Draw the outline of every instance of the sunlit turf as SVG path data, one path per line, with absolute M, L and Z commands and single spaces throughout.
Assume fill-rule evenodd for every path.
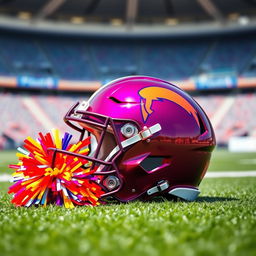
M 16 154 L 17 151 L 13 150 L 9 151 L 0 151 L 0 173 L 6 173 L 10 172 L 11 174 L 11 169 L 8 168 L 8 165 L 13 163 L 15 164 L 17 163 L 17 159 Z
M 0 256 L 32 256 L 36 255 L 40 256 L 57 255 L 67 256 L 74 255 L 120 255 L 124 256 L 137 255 L 150 255 L 154 256 L 161 255 L 178 255 L 187 256 L 208 255 L 212 256 L 221 255 L 245 255 L 252 256 L 256 255 L 256 178 L 223 178 L 221 179 L 205 179 L 201 185 L 201 197 L 195 202 L 190 203 L 184 202 L 170 202 L 159 199 L 152 202 L 137 202 L 126 204 L 113 204 L 96 207 L 80 207 L 70 210 L 55 206 L 23 208 L 16 208 L 9 203 L 10 196 L 5 193 L 6 188 L 9 184 L 1 183 L 0 202 Z
M 218 149 L 213 152 L 211 162 L 208 171 L 231 171 L 256 170 L 256 154 L 255 152 L 251 153 L 232 153 L 227 151 L 227 150 L 222 149 Z
M 10 203 L 11 195 L 6 194 L 9 183 L 0 183 L 0 256 L 49 256 L 53 255 L 70 256 L 90 255 L 95 256 L 102 255 L 141 256 L 145 255 L 160 256 L 170 255 L 195 256 L 215 255 L 250 256 L 256 256 L 256 178 L 219 178 L 215 179 L 204 179 L 200 186 L 201 194 L 197 201 L 192 203 L 182 202 L 170 202 L 160 198 L 151 202 L 137 202 L 126 204 L 112 204 L 96 207 L 77 207 L 71 210 L 51 205 L 46 207 L 16 208 Z M 213 156 L 209 171 L 244 170 L 256 170 L 255 154 L 240 154 L 217 150 Z M 18 162 L 14 151 L 0 153 L 0 173 L 13 172 L 7 168 L 8 164 Z

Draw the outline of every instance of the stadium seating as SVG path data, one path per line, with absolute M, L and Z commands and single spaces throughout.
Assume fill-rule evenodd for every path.
M 58 128 L 63 132 L 68 131 L 74 134 L 75 132 L 68 127 L 63 121 L 64 115 L 71 106 L 78 101 L 86 100 L 88 96 L 72 96 L 36 95 L 22 94 L 0 93 L 0 108 L 2 111 L 0 131 L 0 149 L 6 139 L 13 140 L 15 146 L 19 145 L 28 136 L 37 137 L 38 132 L 44 132 L 49 131 L 44 123 L 44 119 L 35 115 L 35 109 L 28 108 L 26 104 L 26 100 L 32 100 L 35 105 L 50 121 L 54 128 Z M 226 103 L 227 97 L 223 95 L 218 95 L 196 96 L 195 99 L 203 108 L 211 120 L 215 130 L 218 144 L 226 145 L 231 136 L 244 136 L 249 135 L 256 131 L 256 93 L 248 93 L 229 96 L 232 100 L 229 107 L 217 121 L 216 115 L 220 114 Z
M 256 52 L 255 36 L 252 35 L 241 38 L 236 36 L 231 37 L 187 39 L 172 39 L 142 40 L 99 39 L 75 38 L 35 36 L 23 35 L 1 35 L 0 42 L 0 74 L 13 75 L 25 74 L 40 75 L 50 75 L 58 77 L 62 79 L 77 80 L 99 80 L 110 79 L 124 75 L 139 74 L 154 76 L 169 80 L 186 79 L 199 73 L 206 72 L 218 72 L 229 71 L 242 75 L 256 75 L 256 70 L 254 67 Z
M 0 75 L 7 75 L 14 76 L 26 74 L 40 76 L 51 76 L 69 80 L 100 80 L 104 81 L 125 75 L 140 74 L 159 77 L 167 80 L 186 79 L 202 72 L 232 72 L 244 76 L 256 76 L 256 46 L 255 42 L 256 38 L 253 34 L 242 37 L 236 36 L 195 38 L 165 39 L 141 39 L 135 40 L 78 38 L 46 36 L 21 35 L 11 34 L 2 34 L 0 38 Z M 6 93 L 0 92 L 1 125 L 0 130 L 0 148 L 17 145 L 21 143 L 25 137 L 29 135 L 35 137 L 39 131 L 45 132 L 51 125 L 64 131 L 70 131 L 62 120 L 65 113 L 69 107 L 81 98 L 77 96 L 33 95 L 29 92 L 23 93 Z M 231 136 L 246 136 L 252 133 L 256 134 L 256 93 L 235 94 L 231 90 L 230 95 L 218 94 L 212 94 L 197 96 L 195 98 L 209 116 L 216 131 L 217 140 L 219 144 L 226 144 Z M 32 104 L 34 109 L 28 106 Z M 83 99 L 87 98 L 86 94 Z
M 210 44 L 198 41 L 194 41 L 184 42 L 176 41 L 174 42 L 164 42 L 151 44 L 151 43 L 144 44 L 141 48 L 141 65 L 139 71 L 140 74 L 142 74 L 154 76 L 169 80 L 178 79 L 185 79 L 191 76 L 196 73 L 198 67 L 206 53 Z
M 0 93 L 0 102 L 1 116 L 0 135 L 6 139 L 7 141 L 11 141 L 11 147 L 15 146 L 21 143 L 28 135 L 35 136 L 38 131 L 40 131 L 40 123 L 34 118 L 26 107 L 23 101 L 28 96 L 24 95 L 8 93 Z
M 36 75 L 40 74 L 44 74 L 44 73 L 41 67 L 42 64 L 48 64 L 48 66 L 51 66 L 45 55 L 40 51 L 39 43 L 35 39 L 28 37 L 6 36 L 1 35 L 0 40 L 0 64 L 0 72 L 3 73 L 2 65 L 5 70 L 9 69 L 11 74 L 19 75 L 20 74 L 32 74 Z
M 242 94 L 232 95 L 228 97 L 224 95 L 217 95 L 199 96 L 195 98 L 203 108 L 211 120 L 216 133 L 217 143 L 222 145 L 226 145 L 230 137 L 235 136 L 244 136 L 253 135 L 256 130 L 256 93 L 248 93 Z M 221 112 L 225 102 L 229 98 L 233 99 L 228 109 L 221 118 L 216 121 L 216 114 Z
M 83 41 L 69 40 L 65 40 L 60 42 L 60 40 L 41 40 L 41 47 L 46 55 L 53 65 L 55 74 L 61 78 L 65 79 L 76 80 L 95 80 L 96 78 L 95 71 L 92 67 L 89 53 L 87 45 Z
M 226 71 L 230 70 L 239 73 L 239 74 L 247 68 L 248 63 L 252 58 L 252 57 L 256 52 L 256 46 L 255 42 L 256 38 L 252 37 L 248 38 L 242 38 L 232 37 L 227 39 L 220 39 L 214 42 L 211 47 L 212 47 L 203 62 L 202 65 L 207 67 L 209 72 L 210 71 L 214 72 L 219 71 Z
M 9 75 L 10 73 L 8 69 L 7 64 L 6 66 L 4 62 L 1 58 L 0 61 L 0 75 Z
M 103 74 L 105 76 L 112 73 L 121 74 L 127 72 L 133 72 L 138 69 L 138 65 L 139 57 L 137 53 L 138 50 L 135 45 L 132 44 L 130 45 L 125 42 L 119 41 L 117 42 L 108 42 L 104 44 L 97 42 L 92 45 L 91 49 L 92 55 L 92 59 L 95 63 L 97 68 L 99 69 L 99 73 Z
M 208 117 L 211 119 L 212 119 L 218 108 L 222 103 L 224 99 L 225 98 L 221 95 L 213 95 L 215 96 L 209 95 L 205 95 L 203 96 L 197 96 L 193 98 L 199 103 L 199 104 L 206 112 Z
M 75 131 L 70 128 L 64 123 L 63 118 L 70 107 L 78 101 L 87 100 L 88 96 L 78 97 L 69 96 L 65 97 L 61 96 L 33 95 L 28 93 L 24 94 L 0 93 L 1 124 L 0 127 L 0 148 L 12 148 L 22 144 L 22 141 L 28 136 L 35 138 L 37 138 L 39 132 L 49 132 L 53 128 L 59 129 L 63 132 L 71 132 L 73 135 Z M 35 106 L 45 115 L 52 125 L 51 127 L 47 127 L 44 122 L 45 120 L 36 114 Z M 25 102 L 28 100 L 33 101 L 33 107 Z
M 234 103 L 230 111 L 226 114 L 224 119 L 217 128 L 219 140 L 227 143 L 227 139 L 233 136 L 246 136 L 251 134 L 256 128 L 256 121 L 255 117 L 256 111 L 256 93 L 252 94 L 243 94 L 236 96 Z
M 74 97 L 70 96 L 60 96 L 62 97 L 41 95 L 39 96 L 33 96 L 33 97 L 36 102 L 54 124 L 56 128 L 60 129 L 62 131 L 67 131 L 67 126 L 64 122 L 63 120 L 64 116 L 71 107 L 78 101 L 88 100 L 87 99 L 89 98 L 87 96 L 83 97 L 79 97 L 75 96 Z

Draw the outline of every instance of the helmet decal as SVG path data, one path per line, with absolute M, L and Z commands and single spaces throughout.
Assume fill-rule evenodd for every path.
M 193 107 L 186 99 L 175 92 L 166 88 L 153 86 L 149 86 L 151 87 L 146 87 L 140 90 L 139 94 L 141 98 L 141 109 L 144 122 L 145 123 L 150 115 L 155 111 L 152 108 L 153 101 L 157 101 L 168 100 L 173 102 L 177 104 L 187 111 L 190 114 L 194 117 L 199 127 L 199 121 L 196 110 Z

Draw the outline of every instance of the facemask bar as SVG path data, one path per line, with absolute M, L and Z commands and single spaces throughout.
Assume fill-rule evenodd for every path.
M 107 162 L 105 161 L 92 158 L 93 157 L 86 156 L 68 151 L 54 148 L 48 148 L 48 150 L 53 151 L 54 151 L 53 156 L 52 164 L 52 168 L 54 168 L 54 165 L 57 153 L 62 153 L 74 156 L 80 158 L 85 159 L 94 163 L 95 162 L 109 167 L 108 169 L 113 166 L 113 170 L 109 171 L 100 172 L 96 172 L 92 175 L 105 176 L 115 174 L 118 178 L 120 182 L 120 185 L 115 190 L 109 191 L 102 195 L 101 194 L 101 198 L 112 195 L 113 194 L 117 192 L 121 189 L 123 182 L 119 175 L 117 171 L 117 167 L 115 163 L 111 162 Z M 100 184 L 99 185 L 103 188 L 101 189 L 107 190 L 107 188 Z
M 99 172 L 95 172 L 94 175 L 105 176 L 112 174 L 114 174 L 119 178 L 120 184 L 115 190 L 109 191 L 106 187 L 100 184 L 104 190 L 108 190 L 108 191 L 100 197 L 104 197 L 112 195 L 120 190 L 123 184 L 122 178 L 120 177 L 118 168 L 115 161 L 125 149 L 134 144 L 142 140 L 145 140 L 149 138 L 154 134 L 159 132 L 161 128 L 160 124 L 156 124 L 148 128 L 141 130 L 141 132 L 138 128 L 138 133 L 131 137 L 121 142 L 119 139 L 118 133 L 116 129 L 117 124 L 119 123 L 123 125 L 127 123 L 132 123 L 139 128 L 139 125 L 135 121 L 128 119 L 114 119 L 110 117 L 98 114 L 96 114 L 86 110 L 87 108 L 81 110 L 79 102 L 77 102 L 68 112 L 65 116 L 64 119 L 67 125 L 79 132 L 80 132 L 80 140 L 83 140 L 84 135 L 86 129 L 78 126 L 71 122 L 77 122 L 81 124 L 93 125 L 102 129 L 99 141 L 94 157 L 86 156 L 79 154 L 73 153 L 69 151 L 52 148 L 47 149 L 54 151 L 54 155 L 52 163 L 53 167 L 57 153 L 63 153 L 85 159 L 92 162 L 91 168 L 95 168 L 95 164 L 99 164 Z M 108 127 L 112 128 L 114 138 L 117 145 L 110 153 L 108 157 L 104 160 L 97 159 Z M 98 120 L 99 122 L 94 121 L 89 119 L 90 116 Z M 106 166 L 106 170 L 102 171 L 101 170 L 105 168 Z M 104 168 L 100 167 L 105 166 Z
M 108 127 L 111 127 L 115 141 L 115 142 L 119 148 L 119 151 L 123 152 L 124 148 L 119 138 L 118 132 L 117 132 L 115 123 L 125 124 L 126 123 L 133 123 L 136 127 L 140 127 L 137 123 L 132 120 L 128 119 L 114 119 L 108 116 L 103 116 L 105 115 L 98 114 L 85 110 L 79 110 L 79 102 L 77 102 L 68 112 L 65 116 L 64 119 L 65 123 L 71 127 L 79 132 L 80 132 L 80 140 L 83 140 L 84 135 L 86 129 L 82 128 L 81 128 L 73 123 L 74 122 L 78 123 L 82 123 L 96 127 L 100 128 L 101 129 L 101 133 L 100 138 L 98 142 L 97 148 L 95 152 L 94 158 L 96 158 L 97 159 Z M 93 120 L 92 121 L 92 117 L 97 119 L 97 121 Z
M 121 189 L 123 183 L 118 171 L 118 168 L 115 163 L 115 159 L 122 153 L 124 149 L 121 142 L 118 138 L 118 134 L 113 118 L 109 117 L 103 115 L 97 114 L 84 110 L 77 110 L 77 107 L 79 107 L 79 102 L 77 102 L 67 113 L 64 118 L 65 123 L 80 133 L 80 140 L 83 140 L 86 129 L 85 128 L 81 128 L 73 123 L 74 122 L 87 124 L 92 125 L 101 129 L 101 133 L 96 150 L 95 151 L 94 157 L 84 156 L 79 154 L 64 150 L 53 148 L 47 149 L 54 151 L 53 155 L 52 168 L 54 165 L 57 153 L 62 153 L 74 156 L 80 158 L 85 159 L 92 162 L 91 169 L 94 169 L 96 164 L 100 165 L 105 167 L 101 169 L 106 169 L 106 170 L 94 173 L 94 175 L 105 176 L 109 175 L 114 174 L 119 178 L 120 184 L 116 190 L 108 191 L 100 197 L 105 197 L 113 194 L 117 192 Z M 104 160 L 97 159 L 108 127 L 111 127 L 113 131 L 113 135 L 116 143 L 119 149 L 112 159 Z M 126 119 L 117 119 L 114 121 L 124 122 L 124 123 L 129 122 L 135 123 L 134 121 Z M 94 121 L 90 119 L 85 118 L 92 117 L 98 119 L 102 123 Z M 108 189 L 102 186 L 104 190 Z

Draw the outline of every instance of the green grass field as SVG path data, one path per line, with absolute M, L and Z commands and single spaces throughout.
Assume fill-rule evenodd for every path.
M 10 202 L 11 195 L 6 194 L 9 184 L 5 182 L 0 183 L 0 256 L 30 256 L 73 255 L 77 256 L 84 255 L 120 255 L 124 256 L 137 255 L 162 255 L 180 255 L 184 256 L 211 255 L 241 255 L 256 256 L 256 177 L 246 178 L 224 178 L 204 179 L 200 187 L 201 194 L 197 201 L 192 203 L 182 202 L 170 202 L 159 198 L 151 202 L 137 202 L 126 204 L 113 204 L 96 207 L 80 207 L 70 210 L 55 206 L 23 208 L 15 208 Z M 232 154 L 222 150 L 214 154 L 209 171 L 229 171 L 256 170 L 255 154 Z M 0 152 L 0 173 L 11 173 L 6 166 L 10 163 L 16 163 L 15 152 Z

